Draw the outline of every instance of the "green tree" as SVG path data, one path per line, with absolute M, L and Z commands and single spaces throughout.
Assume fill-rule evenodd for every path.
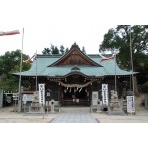
M 131 70 L 131 61 L 130 43 L 131 41 L 131 46 L 133 61 L 133 65 L 134 71 L 136 71 L 140 73 L 137 75 L 138 81 L 138 83 L 142 84 L 144 81 L 148 81 L 148 72 L 147 74 L 148 68 L 148 55 L 144 53 L 148 52 L 148 25 L 136 25 L 132 26 L 128 25 L 119 25 L 114 29 L 109 29 L 108 34 L 107 32 L 104 36 L 104 40 L 100 46 L 99 52 L 103 52 L 109 49 L 112 53 L 116 48 L 117 50 L 118 48 L 119 52 L 116 57 L 117 57 L 117 62 L 118 64 L 122 69 Z
M 65 53 L 64 49 L 65 49 L 63 45 L 62 46 L 61 44 L 60 49 L 61 54 L 64 54 Z
M 57 46 L 53 46 L 55 47 L 52 49 L 52 54 L 59 54 L 59 48 L 58 50 Z
M 13 75 L 12 74 L 16 72 L 20 72 L 20 66 L 21 56 L 21 52 L 20 50 L 16 50 L 16 51 L 9 52 L 8 50 L 5 54 L 5 55 L 0 56 L 0 88 L 4 88 L 2 89 L 10 91 L 14 91 L 18 90 L 18 80 L 19 82 L 18 78 L 17 78 Z M 22 67 L 22 71 L 24 71 L 28 70 L 31 66 L 31 64 L 30 63 L 24 64 L 23 62 Z M 29 57 L 30 56 L 24 54 L 22 55 L 23 59 L 23 60 L 27 60 Z
M 148 52 L 148 25 L 136 25 L 131 27 L 130 25 L 119 25 L 114 29 L 109 29 L 108 33 L 104 35 L 104 39 L 100 47 L 99 51 L 102 52 L 109 49 L 109 50 L 113 51 L 116 49 L 117 49 L 119 50 L 119 54 L 117 56 L 117 61 L 119 65 L 119 62 L 121 67 L 127 70 L 129 70 L 131 69 L 130 52 L 130 30 L 131 32 L 131 39 L 132 51 L 134 67 L 135 72 L 138 68 L 139 70 L 139 63 L 140 65 L 142 64 L 138 61 L 141 61 L 141 56 L 147 56 L 144 54 L 147 50 Z M 145 60 L 144 62 L 146 62 Z
M 50 49 L 49 47 L 45 48 L 44 49 L 42 52 L 43 54 L 47 54 L 51 55 L 56 54 L 63 54 L 67 52 L 68 50 L 68 48 L 66 48 L 66 51 L 63 45 L 60 45 L 60 49 L 58 49 L 58 47 L 53 45 L 52 43 L 50 46 Z
M 45 49 L 41 52 L 44 54 L 49 54 L 50 56 L 51 52 L 51 49 L 47 48 L 43 48 Z
M 45 49 L 41 52 L 44 54 L 49 54 L 50 55 L 55 54 L 59 54 L 59 48 L 58 50 L 57 46 L 55 46 L 52 44 L 51 43 L 50 48 L 43 48 Z
M 65 53 L 69 51 L 68 47 L 67 49 L 66 47 Z

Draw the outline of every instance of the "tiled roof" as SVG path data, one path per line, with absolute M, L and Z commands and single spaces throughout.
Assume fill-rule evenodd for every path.
M 58 75 L 63 76 L 70 74 L 72 71 L 71 69 L 75 66 L 70 65 L 66 66 L 49 66 L 58 60 L 61 56 L 62 55 L 38 55 L 37 58 L 37 60 L 34 60 L 31 67 L 28 71 L 22 72 L 21 75 L 24 76 L 36 76 L 37 73 L 37 76 L 46 76 L 53 77 Z M 90 59 L 97 63 L 98 64 L 103 66 L 101 67 L 93 66 L 89 66 L 83 65 L 85 66 L 79 65 L 81 66 L 77 65 L 77 68 L 81 70 L 78 72 L 88 76 L 97 76 L 95 77 L 110 76 L 115 75 L 115 68 L 116 70 L 116 75 L 120 75 L 118 76 L 125 75 L 131 75 L 132 73 L 127 71 L 121 70 L 116 64 L 116 68 L 115 65 L 115 61 L 111 59 L 112 60 L 101 62 L 102 57 L 98 55 L 87 55 Z M 19 75 L 20 73 L 15 73 L 15 75 Z

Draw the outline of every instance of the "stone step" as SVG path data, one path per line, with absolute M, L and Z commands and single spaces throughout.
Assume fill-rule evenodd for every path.
M 61 107 L 60 110 L 61 113 L 90 113 L 90 107 Z

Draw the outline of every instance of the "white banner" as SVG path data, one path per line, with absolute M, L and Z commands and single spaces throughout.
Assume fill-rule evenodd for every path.
M 109 106 L 108 105 L 108 84 L 102 84 L 102 101 L 103 105 Z
M 39 103 L 43 105 L 45 105 L 45 84 L 39 84 Z
M 134 100 L 134 96 L 127 96 L 127 112 L 130 113 L 135 113 L 135 107 Z

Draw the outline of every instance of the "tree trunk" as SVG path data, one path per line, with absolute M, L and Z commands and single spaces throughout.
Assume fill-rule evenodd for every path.
M 136 96 L 139 96 L 138 88 L 137 83 L 137 79 L 135 75 L 134 77 L 134 92 Z

